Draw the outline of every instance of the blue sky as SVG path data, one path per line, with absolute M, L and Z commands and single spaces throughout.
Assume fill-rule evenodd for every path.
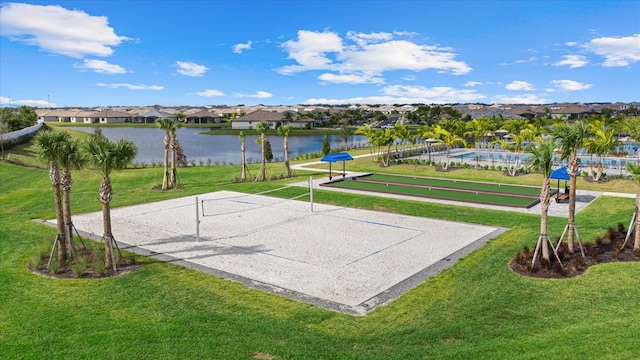
M 0 104 L 40 106 L 121 106 L 239 105 L 459 103 L 476 102 L 482 103 L 625 102 L 640 101 L 640 1 L 224 1 L 104 1 L 2 2 L 0 6 Z

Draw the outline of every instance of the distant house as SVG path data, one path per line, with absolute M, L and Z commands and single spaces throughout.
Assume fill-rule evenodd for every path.
M 569 105 L 567 106 L 554 106 L 550 108 L 550 117 L 554 119 L 563 120 L 572 120 L 585 119 L 595 112 L 588 107 L 581 105 Z
M 131 114 L 110 110 L 103 110 L 95 112 L 80 112 L 76 114 L 75 121 L 72 120 L 71 122 L 80 122 L 77 120 L 82 119 L 82 123 L 98 123 L 102 124 L 115 123 L 120 123 L 131 122 Z
M 80 110 L 76 109 L 75 110 L 59 109 L 36 109 L 36 113 L 39 120 L 46 122 L 76 122 L 75 119 Z
M 186 123 L 202 124 L 203 123 L 218 123 L 222 122 L 222 116 L 218 114 L 215 114 L 207 110 L 200 110 L 200 111 L 186 115 L 185 119 Z
M 177 115 L 157 110 L 154 109 L 150 111 L 136 115 L 132 118 L 134 123 L 155 123 L 158 119 L 163 118 L 177 119 Z
M 256 124 L 262 121 L 266 121 L 269 125 L 269 129 L 275 129 L 280 126 L 289 124 L 294 128 L 315 128 L 315 120 L 304 118 L 297 119 L 296 116 L 292 116 L 293 120 L 289 121 L 285 119 L 285 115 L 283 113 L 261 110 L 257 110 L 237 118 L 232 121 L 232 129 L 255 129 Z

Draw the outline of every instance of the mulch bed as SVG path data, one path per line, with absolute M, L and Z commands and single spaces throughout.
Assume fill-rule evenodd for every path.
M 78 256 L 87 259 L 87 266 L 83 267 L 78 264 L 68 264 L 58 267 L 55 273 L 47 267 L 49 260 L 49 254 L 43 254 L 40 265 L 37 268 L 33 263 L 29 263 L 29 268 L 32 273 L 47 277 L 61 279 L 95 279 L 115 277 L 127 274 L 143 266 L 143 264 L 138 263 L 130 259 L 125 258 L 117 259 L 117 273 L 114 273 L 113 270 L 104 271 L 102 274 L 95 269 L 95 264 L 101 261 L 95 254 L 88 249 L 75 249 Z
M 562 263 L 561 267 L 550 248 L 550 263 L 542 260 L 539 253 L 535 265 L 531 267 L 534 250 L 526 247 L 512 259 L 509 265 L 512 271 L 525 276 L 548 279 L 556 279 L 576 277 L 582 274 L 591 266 L 604 263 L 634 261 L 640 261 L 640 252 L 634 253 L 633 248 L 634 238 L 632 234 L 626 245 L 622 247 L 626 234 L 623 224 L 618 224 L 617 228 L 609 228 L 604 236 L 596 238 L 594 242 L 588 243 L 583 243 L 585 257 L 583 258 L 576 239 L 574 249 L 574 254 L 569 254 L 566 242 L 563 242 L 557 251 Z

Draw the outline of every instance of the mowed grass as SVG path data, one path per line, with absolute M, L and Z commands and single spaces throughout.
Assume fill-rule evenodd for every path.
M 635 359 L 640 352 L 639 331 L 640 263 L 618 263 L 595 266 L 578 278 L 562 280 L 540 280 L 520 276 L 508 270 L 508 263 L 523 246 L 534 247 L 539 229 L 539 217 L 534 215 L 331 192 L 314 190 L 314 201 L 325 203 L 505 227 L 511 229 L 431 279 L 392 302 L 360 317 L 332 312 L 175 265 L 140 257 L 145 267 L 124 276 L 100 280 L 56 280 L 29 273 L 28 260 L 38 251 L 48 251 L 55 229 L 35 223 L 30 219 L 55 217 L 47 170 L 0 163 L 0 359 L 74 358 L 197 359 L 271 358 L 276 359 L 407 359 L 430 358 L 459 359 L 481 358 L 486 359 L 584 359 L 588 358 Z M 113 173 L 114 207 L 166 199 L 219 190 L 258 192 L 279 187 L 289 182 L 307 180 L 312 173 L 299 173 L 297 179 L 259 183 L 235 183 L 230 180 L 240 174 L 239 166 L 180 168 L 178 173 L 183 189 L 163 192 L 151 189 L 162 181 L 161 168 L 132 169 Z M 635 200 L 602 196 L 576 217 L 581 236 L 590 240 L 618 222 L 629 223 Z M 76 212 L 99 211 L 98 192 L 100 176 L 95 170 L 74 171 L 73 208 Z M 549 218 L 549 233 L 558 237 L 567 219 Z M 428 169 L 394 166 L 384 171 L 411 174 Z M 304 187 L 275 192 L 287 198 L 304 193 Z M 482 181 L 483 174 L 457 172 L 459 178 Z M 270 173 L 277 173 L 283 164 L 270 164 Z M 529 178 L 521 177 L 509 181 L 529 184 Z M 540 184 L 540 176 L 531 175 L 531 183 Z M 356 166 L 375 168 L 364 161 Z

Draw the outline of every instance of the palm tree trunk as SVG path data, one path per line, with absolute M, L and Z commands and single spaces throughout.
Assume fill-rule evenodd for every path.
M 519 166 L 520 160 L 520 151 L 518 150 L 516 150 L 514 157 L 515 157 L 514 161 L 514 165 L 513 170 L 511 174 L 513 176 L 515 176 L 517 172 Z
M 286 135 L 284 138 L 284 145 L 283 143 L 284 149 L 285 160 L 286 172 L 286 176 L 288 177 L 292 177 L 292 174 L 290 166 L 288 148 L 288 138 Z
M 444 170 L 447 170 L 450 160 L 450 150 L 449 146 L 447 146 L 446 157 L 446 161 L 443 167 Z
M 168 133 L 166 133 L 164 139 L 164 173 L 162 185 L 162 190 L 167 190 L 169 187 L 169 168 L 168 170 L 169 162 L 169 144 L 170 142 Z
M 576 192 L 578 164 L 577 157 L 575 154 L 572 154 L 569 159 L 568 173 L 570 177 L 569 200 L 569 205 L 567 237 L 568 252 L 573 255 L 574 251 L 575 223 Z
M 105 242 L 105 269 L 111 269 L 113 266 L 112 258 L 113 250 L 112 242 L 113 238 L 111 225 L 110 208 L 110 202 L 112 198 L 112 189 L 109 177 L 103 177 L 103 179 L 100 188 L 100 200 L 102 204 L 103 222 L 103 238 Z
M 241 144 L 241 167 L 242 165 L 241 174 L 241 180 L 245 181 L 246 179 L 246 166 L 245 141 L 243 140 Z
M 634 247 L 634 251 L 640 251 L 640 182 L 636 187 L 636 213 L 635 234 Z
M 261 164 L 260 181 L 266 181 L 266 169 L 265 148 L 265 136 L 263 132 L 261 135 L 261 149 L 262 155 Z
M 177 172 L 176 168 L 177 164 L 176 165 L 177 160 L 176 147 L 176 140 L 172 137 L 170 142 L 171 150 L 171 169 L 170 188 L 176 188 L 177 186 Z
M 548 244 L 547 221 L 547 217 L 550 200 L 549 193 L 550 195 L 550 180 L 545 177 L 544 181 L 542 186 L 540 199 L 541 201 L 541 211 L 540 234 L 540 241 L 542 241 L 542 258 L 548 262 L 550 261 L 550 256 Z
M 68 256 L 73 256 L 73 246 L 72 242 L 73 234 L 71 212 L 70 195 L 70 191 L 72 183 L 71 172 L 67 169 L 63 169 L 61 180 L 61 187 L 63 202 L 63 216 L 65 228 L 65 240 L 66 240 Z
M 57 236 L 56 241 L 58 242 L 57 255 L 58 263 L 63 264 L 67 258 L 66 240 L 66 235 L 64 220 L 64 215 L 60 185 L 60 175 L 57 162 L 51 160 L 49 174 L 54 194 L 57 224 Z

